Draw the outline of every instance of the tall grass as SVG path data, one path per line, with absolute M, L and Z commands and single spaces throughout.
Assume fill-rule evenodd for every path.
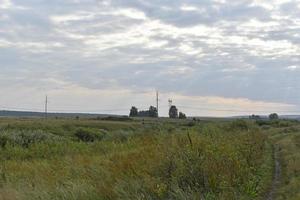
M 281 167 L 281 179 L 279 187 L 277 193 L 277 199 L 280 200 L 288 199 L 291 200 L 296 200 L 300 199 L 300 189 L 299 191 L 300 185 L 300 125 L 295 124 L 287 128 L 281 128 L 274 129 L 270 131 L 275 144 L 279 147 L 279 152 Z
M 107 200 L 122 199 L 203 199 L 208 200 L 221 199 L 258 199 L 262 197 L 269 180 L 269 168 L 270 149 L 267 143 L 267 136 L 256 127 L 254 123 L 242 121 L 232 122 L 204 123 L 189 125 L 189 123 L 149 122 L 143 124 L 139 122 L 116 122 L 64 121 L 52 122 L 55 129 L 45 122 L 36 125 L 30 121 L 16 122 L 16 127 L 12 121 L 9 121 L 10 127 L 5 126 L 0 133 L 0 142 L 2 137 L 8 140 L 0 149 L 0 198 L 9 199 L 102 199 Z M 59 132 L 66 129 L 65 133 Z M 28 143 L 24 144 L 30 138 Z

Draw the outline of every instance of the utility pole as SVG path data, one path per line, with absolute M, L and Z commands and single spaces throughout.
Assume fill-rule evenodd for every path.
M 45 117 L 47 120 L 48 116 L 48 97 L 46 94 L 45 107 Z
M 174 100 L 170 99 L 168 101 L 169 105 L 169 109 L 172 107 L 173 101 Z
M 156 104 L 157 112 L 158 116 L 159 116 L 158 112 L 159 114 L 159 93 L 157 89 L 156 94 Z

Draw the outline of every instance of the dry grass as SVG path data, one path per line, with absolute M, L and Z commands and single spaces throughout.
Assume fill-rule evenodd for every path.
M 300 185 L 300 127 L 297 125 L 294 125 L 290 130 L 292 131 L 284 131 L 280 129 L 274 132 L 272 137 L 274 141 L 280 148 L 280 160 L 282 168 L 282 173 L 281 184 L 279 189 L 277 193 L 277 199 L 280 200 L 288 199 L 289 200 L 300 200 L 300 189 L 299 191 Z
M 25 147 L 17 144 L 7 144 L 0 151 L 2 156 L 0 166 L 0 198 L 7 199 L 103 199 L 107 200 L 122 199 L 205 199 L 209 200 L 220 199 L 260 199 L 269 181 L 271 151 L 267 143 L 267 137 L 252 123 L 241 121 L 235 122 L 199 124 L 191 127 L 186 123 L 175 123 L 167 122 L 161 123 L 153 122 L 143 125 L 137 122 L 118 122 L 62 121 L 51 121 L 53 127 L 45 122 L 38 121 L 37 125 L 31 121 L 19 121 L 15 127 L 10 119 L 10 126 L 3 131 L 12 131 L 19 129 L 29 131 L 30 135 L 36 129 L 53 134 L 57 133 L 63 140 L 52 142 L 33 143 Z M 104 139 L 92 142 L 81 142 L 77 140 L 75 134 L 78 128 L 87 128 L 91 131 L 104 129 L 108 132 Z

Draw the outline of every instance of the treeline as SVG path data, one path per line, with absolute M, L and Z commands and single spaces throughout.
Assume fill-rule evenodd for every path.
M 132 117 L 150 117 L 157 118 L 158 116 L 158 111 L 156 107 L 152 106 L 149 107 L 149 110 L 146 110 L 138 111 L 138 108 L 134 107 L 136 106 L 133 106 L 130 111 L 130 112 L 129 116 Z
M 279 115 L 277 113 L 273 113 L 269 115 L 268 118 L 270 120 L 278 120 L 279 119 Z M 258 115 L 252 114 L 254 115 L 249 116 L 249 119 L 258 120 L 260 120 L 264 118 Z
M 158 116 L 158 111 L 156 107 L 152 106 L 150 106 L 148 110 L 143 110 L 139 111 L 137 107 L 133 106 L 132 107 L 130 110 L 130 112 L 129 116 L 132 117 L 148 117 L 157 118 Z M 179 112 L 176 106 L 174 106 L 174 105 L 170 107 L 169 112 L 169 117 L 173 119 L 179 118 L 180 119 L 185 119 L 188 117 L 183 112 Z

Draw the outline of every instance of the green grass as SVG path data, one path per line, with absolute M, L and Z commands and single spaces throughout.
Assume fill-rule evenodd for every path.
M 275 144 L 279 146 L 279 150 L 280 160 L 282 171 L 280 186 L 277 192 L 277 199 L 280 200 L 288 199 L 289 200 L 296 200 L 300 199 L 300 140 L 300 126 L 297 124 L 293 124 L 295 125 L 284 128 L 278 128 L 271 131 L 272 139 Z
M 221 121 L 192 122 L 184 120 L 148 120 L 116 121 L 56 119 L 47 120 L 37 119 L 0 119 L 0 199 L 99 199 L 103 200 L 124 199 L 159 199 L 197 200 L 264 199 L 272 180 L 273 167 L 272 152 L 272 142 L 276 142 L 282 139 L 279 132 L 272 131 L 279 129 L 287 129 L 295 125 L 270 125 L 267 131 L 251 121 Z M 295 174 L 289 174 L 293 165 L 289 163 L 287 173 L 291 179 Z M 295 135 L 295 141 L 299 141 L 299 137 Z M 297 142 L 293 148 L 299 148 Z M 272 140 L 268 138 L 272 134 Z

